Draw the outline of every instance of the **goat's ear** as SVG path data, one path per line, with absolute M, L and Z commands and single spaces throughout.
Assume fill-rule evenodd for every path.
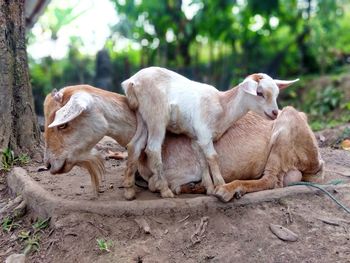
M 292 84 L 298 81 L 299 81 L 299 77 L 298 79 L 292 80 L 291 81 L 283 80 L 274 79 L 274 81 L 279 88 L 280 89 L 284 89 L 291 85 Z
M 57 89 L 53 89 L 51 92 L 51 95 L 56 102 L 61 103 L 62 103 L 63 95 L 62 91 L 57 91 Z
M 93 99 L 91 95 L 87 93 L 83 92 L 85 93 L 76 93 L 72 95 L 68 102 L 61 108 L 56 112 L 54 121 L 47 127 L 50 128 L 61 125 L 67 123 L 72 120 L 79 116 L 83 111 L 87 110 L 92 103 L 93 103 Z
M 243 91 L 252 95 L 258 96 L 257 95 L 257 93 L 258 83 L 254 80 L 250 78 L 245 79 L 243 82 L 239 84 L 239 88 L 243 90 Z

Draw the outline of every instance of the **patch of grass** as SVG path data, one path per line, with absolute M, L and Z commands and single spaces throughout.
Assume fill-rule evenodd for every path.
M 343 94 L 340 90 L 335 87 L 331 85 L 325 87 L 322 91 L 312 90 L 309 92 L 304 105 L 306 111 L 310 113 L 311 115 L 321 117 L 319 116 L 324 116 L 328 114 L 334 110 L 339 107 L 343 99 Z
M 339 118 L 335 119 L 329 119 L 331 118 L 323 119 L 321 118 L 317 119 L 311 118 L 309 119 L 314 119 L 309 122 L 310 126 L 311 127 L 313 131 L 319 131 L 328 128 L 333 128 L 338 126 L 349 122 L 350 120 L 350 114 L 348 115 L 344 115 Z
M 21 226 L 17 223 L 15 223 L 13 219 L 9 217 L 5 217 L 2 222 L 1 226 L 3 231 L 8 233 L 13 230 Z
M 110 246 L 111 248 L 113 244 L 111 240 L 107 241 L 104 239 L 96 239 L 97 245 L 99 250 L 103 252 L 110 252 Z
M 18 234 L 18 238 L 23 241 L 23 240 L 27 240 L 30 236 L 31 235 L 31 231 L 23 231 L 25 230 L 22 231 Z
M 15 159 L 15 163 L 21 166 L 24 165 L 28 164 L 30 161 L 30 157 L 26 154 L 21 154 L 16 158 Z
M 3 150 L 1 154 L 1 169 L 5 171 L 6 172 L 10 171 L 13 165 L 15 160 L 14 153 L 10 148 L 6 148 L 8 149 Z
M 43 219 L 38 219 L 32 226 L 35 232 L 35 233 L 48 227 L 50 222 L 50 218 L 51 220 L 50 216 L 49 218 Z
M 40 247 L 40 236 L 38 235 L 29 235 L 28 237 L 24 239 L 25 244 L 25 248 L 23 252 L 26 255 L 33 251 L 34 252 L 39 251 Z
M 27 255 L 28 254 L 32 252 L 35 252 L 40 250 L 40 239 L 41 237 L 39 232 L 45 229 L 49 226 L 50 218 L 45 218 L 47 219 L 37 219 L 37 221 L 32 224 L 32 230 L 25 231 L 25 230 L 21 231 L 18 235 L 18 237 L 24 244 L 24 249 L 23 253 Z
M 6 149 L 1 151 L 1 157 L 0 170 L 2 170 L 6 172 L 9 172 L 14 165 L 18 165 L 22 166 L 27 164 L 30 162 L 30 158 L 27 154 L 23 153 L 19 155 L 16 158 L 14 153 L 10 148 L 6 148 Z

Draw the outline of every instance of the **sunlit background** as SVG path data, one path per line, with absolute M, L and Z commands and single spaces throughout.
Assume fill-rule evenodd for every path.
M 248 0 L 229 1 L 225 0 L 166 0 L 162 1 L 140 0 L 104 0 L 64 1 L 52 0 L 41 17 L 28 33 L 28 51 L 32 83 L 37 113 L 42 115 L 42 103 L 45 95 L 54 88 L 61 88 L 67 85 L 85 83 L 116 92 L 121 92 L 120 83 L 141 68 L 153 65 L 168 67 L 192 79 L 213 85 L 223 91 L 235 85 L 247 75 L 256 72 L 265 72 L 274 77 L 289 79 L 297 77 L 301 78 L 300 84 L 282 93 L 280 100 L 281 105 L 292 105 L 308 113 L 312 126 L 315 130 L 345 122 L 350 121 L 350 4 L 349 0 Z

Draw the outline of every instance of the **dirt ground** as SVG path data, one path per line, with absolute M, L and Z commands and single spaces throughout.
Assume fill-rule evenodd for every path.
M 200 215 L 189 215 L 185 213 L 137 217 L 117 217 L 78 213 L 73 213 L 55 218 L 49 227 L 38 231 L 40 249 L 27 255 L 27 262 L 282 262 L 350 262 L 350 215 L 341 210 L 330 198 L 321 194 L 282 198 L 278 201 L 219 209 L 216 213 L 204 212 Z M 46 171 L 38 172 L 39 164 L 33 162 L 25 168 L 36 181 L 55 195 L 71 200 L 88 200 L 92 198 L 90 179 L 88 174 L 83 170 L 76 168 L 66 175 L 51 175 Z M 38 219 L 34 212 L 28 211 L 27 215 L 16 220 L 20 227 L 10 232 L 0 230 L 0 261 L 4 261 L 10 254 L 21 253 L 28 243 L 18 238 L 21 231 L 34 231 L 32 226 Z M 344 183 L 350 183 L 350 152 L 326 147 L 320 150 L 326 163 L 326 181 L 339 179 Z M 100 195 L 99 200 L 122 200 L 121 177 L 126 161 L 106 160 L 107 171 L 105 192 Z M 284 226 L 299 236 L 296 242 L 281 241 L 269 229 L 270 223 Z M 110 150 L 124 150 L 108 139 L 98 145 L 99 151 L 106 153 Z M 157 200 L 159 196 L 139 188 L 137 198 L 144 200 Z M 0 210 L 11 197 L 3 184 L 0 190 Z M 333 193 L 337 198 L 350 208 L 350 193 Z M 109 244 L 108 251 L 100 251 L 96 239 L 103 239 Z M 182 196 L 178 198 L 193 198 L 193 196 Z

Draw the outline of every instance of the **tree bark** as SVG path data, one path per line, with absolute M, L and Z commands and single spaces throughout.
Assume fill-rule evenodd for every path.
M 40 133 L 34 109 L 33 97 L 29 80 L 27 56 L 26 50 L 25 35 L 24 0 L 0 0 L 0 149 L 10 148 L 17 154 L 22 152 L 31 153 L 40 145 Z

